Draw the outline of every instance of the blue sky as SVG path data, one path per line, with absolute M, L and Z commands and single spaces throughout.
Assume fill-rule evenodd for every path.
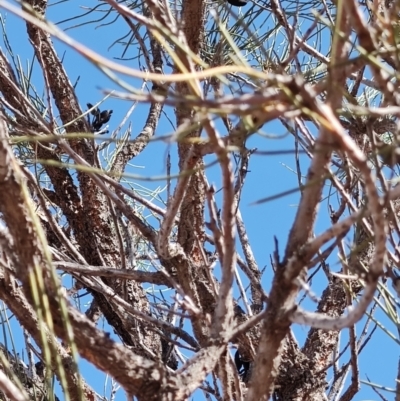
M 272 276 L 270 257 L 274 250 L 274 236 L 278 238 L 281 257 L 283 255 L 289 231 L 294 220 L 300 193 L 295 193 L 276 200 L 258 205 L 252 205 L 257 200 L 283 192 L 296 187 L 297 181 L 295 159 L 292 153 L 274 156 L 254 155 L 251 160 L 241 203 L 242 216 L 246 226 L 255 257 L 260 268 L 266 267 L 262 283 L 267 291 L 270 287 Z M 103 98 L 103 90 L 120 89 L 92 65 L 58 40 L 54 40 L 59 57 L 63 57 L 64 65 L 73 84 L 80 77 L 77 86 L 77 96 L 84 111 L 88 102 L 95 103 Z M 360 357 L 360 378 L 366 380 L 366 375 L 374 382 L 389 387 L 394 388 L 398 357 L 398 345 L 379 329 Z M 66 31 L 72 37 L 104 55 L 117 58 L 121 57 L 123 46 L 119 43 L 110 48 L 114 41 L 127 33 L 127 27 L 122 22 L 107 27 L 99 23 L 87 25 Z M 166 151 L 169 145 L 161 141 L 153 141 L 144 152 L 131 162 L 138 167 L 131 167 L 129 172 L 144 177 L 166 175 Z M 283 128 L 280 124 L 270 123 L 262 129 L 271 137 L 267 138 L 255 135 L 248 142 L 248 148 L 256 147 L 260 150 L 286 150 L 294 148 L 294 139 Z M 10 14 L 3 14 L 9 39 L 16 53 L 20 56 L 22 64 L 32 59 L 33 51 L 27 39 L 25 24 Z M 65 2 L 49 8 L 48 18 L 54 22 L 64 20 L 78 12 L 78 4 L 82 5 L 81 11 L 85 12 L 84 6 L 93 6 L 96 2 L 89 0 L 82 2 Z M 130 106 L 130 102 L 109 98 L 103 106 L 114 111 L 110 124 L 110 130 L 116 128 Z M 81 361 L 81 369 L 85 378 L 99 393 L 103 395 L 104 380 L 99 378 L 99 373 L 85 361 Z M 139 133 L 147 116 L 148 105 L 139 105 L 130 119 L 133 138 Z M 321 213 L 315 229 L 316 234 L 323 232 L 330 224 L 327 212 L 327 202 L 322 202 L 320 209 Z M 208 168 L 207 174 L 209 181 L 219 188 L 220 180 L 220 171 L 218 165 Z M 377 399 L 377 395 L 367 386 L 363 386 L 354 401 Z M 157 130 L 156 137 L 171 133 L 174 129 L 164 115 Z M 319 274 L 313 284 L 313 290 L 320 295 L 327 283 Z M 40 95 L 43 87 L 40 69 L 35 65 L 34 82 Z M 165 186 L 165 181 L 140 181 L 139 184 L 152 189 Z M 305 339 L 308 328 L 295 326 L 294 331 L 300 343 Z M 177 159 L 175 145 L 171 145 L 172 173 L 178 172 Z M 396 333 L 396 327 L 381 313 L 376 314 L 392 333 Z M 21 333 L 15 330 L 16 345 L 20 352 L 24 347 Z M 306 174 L 309 161 L 306 157 L 301 156 L 302 174 Z M 330 261 L 332 270 L 338 271 L 337 258 L 335 252 Z M 79 20 L 60 25 L 63 29 L 77 24 Z M 316 305 L 307 300 L 303 306 L 313 310 Z M 137 60 L 122 62 L 126 65 L 137 67 Z M 139 88 L 142 82 L 131 80 L 130 84 Z M 124 399 L 123 391 L 119 391 L 117 400 Z M 192 399 L 197 400 L 203 399 L 197 392 Z M 137 49 L 133 47 L 128 53 L 131 57 Z M 175 123 L 173 112 L 167 110 L 171 119 Z M 347 332 L 343 331 L 342 345 L 347 337 Z M 221 135 L 227 134 L 221 125 L 219 125 Z M 345 357 L 340 360 L 347 362 L 348 352 Z M 391 393 L 384 394 L 391 400 Z M 347 244 L 351 243 L 351 238 L 347 238 Z M 110 22 L 111 18 L 105 20 Z

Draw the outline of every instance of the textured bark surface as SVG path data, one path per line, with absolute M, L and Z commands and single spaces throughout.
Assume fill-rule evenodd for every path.
M 369 323 L 359 323 L 365 312 L 374 313 L 373 296 L 383 296 L 387 309 L 395 313 L 395 295 L 400 296 L 398 251 L 400 187 L 391 176 L 399 164 L 398 88 L 396 42 L 398 6 L 392 1 L 377 1 L 365 6 L 353 0 L 338 2 L 321 11 L 330 51 L 322 55 L 312 41 L 319 35 L 320 19 L 305 33 L 300 31 L 302 18 L 310 18 L 309 4 L 299 4 L 295 19 L 291 2 L 272 0 L 266 4 L 200 0 L 127 2 L 101 1 L 82 17 L 91 18 L 99 11 L 101 26 L 123 27 L 128 32 L 111 46 L 124 44 L 124 60 L 105 58 L 73 42 L 47 21 L 48 1 L 30 0 L 15 12 L 26 20 L 26 33 L 43 79 L 43 100 L 34 98 L 30 81 L 7 44 L 0 55 L 0 299 L 34 345 L 26 346 L 30 363 L 24 366 L 20 355 L 7 344 L 0 344 L 0 400 L 52 399 L 50 374 L 55 376 L 69 399 L 94 401 L 100 398 L 77 369 L 77 354 L 114 379 L 131 399 L 142 401 L 184 401 L 194 398 L 222 401 L 289 401 L 352 400 L 361 388 L 359 355 L 370 339 Z M 249 143 L 271 139 L 269 122 L 279 123 L 294 139 L 293 153 L 299 195 L 297 209 L 283 249 L 275 239 L 275 251 L 264 269 L 251 241 L 262 234 L 265 246 L 279 228 L 265 222 L 257 205 L 248 206 L 248 174 L 268 195 L 260 204 L 278 198 L 274 172 L 251 162 L 259 155 L 270 157 L 270 148 L 248 149 Z M 127 93 L 116 91 L 109 96 L 134 103 L 110 137 L 100 136 L 103 123 L 92 123 L 106 108 L 82 110 L 76 86 L 72 84 L 55 39 L 63 41 L 109 76 Z M 164 184 L 152 191 L 130 174 L 133 162 L 150 150 L 155 141 L 165 143 L 167 152 L 151 154 L 151 162 L 165 158 Z M 297 342 L 297 323 L 308 330 L 303 342 Z M 315 314 L 302 310 L 304 299 L 314 301 Z M 147 114 L 135 120 L 137 104 L 140 114 L 147 106 Z M 258 231 L 246 223 L 255 218 Z M 285 50 L 275 46 L 283 38 Z M 349 334 L 341 345 L 343 329 Z M 267 135 L 254 135 L 264 129 Z

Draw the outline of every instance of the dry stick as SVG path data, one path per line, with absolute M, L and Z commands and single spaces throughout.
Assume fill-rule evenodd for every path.
M 161 285 L 172 288 L 171 284 L 165 276 L 165 274 L 160 272 L 151 272 L 135 270 L 130 269 L 126 270 L 117 269 L 105 266 L 90 266 L 92 265 L 74 263 L 62 261 L 57 261 L 52 263 L 56 268 L 68 272 L 93 276 L 110 277 L 114 279 L 121 278 L 132 280 L 142 283 L 149 283 L 159 285 Z
M 170 151 L 168 151 L 166 163 L 166 171 L 168 179 L 167 180 L 167 202 L 168 204 L 171 198 L 171 181 L 169 177 L 170 177 L 171 173 L 171 158 Z
M 314 254 L 326 243 L 334 238 L 340 237 L 340 236 L 349 231 L 349 230 L 359 219 L 365 215 L 364 210 L 359 210 L 343 220 L 338 222 L 332 226 L 323 233 L 316 238 L 312 240 L 307 244 L 303 248 L 306 253 L 310 255 Z
M 224 258 L 223 235 L 221 231 L 218 226 L 218 219 L 216 207 L 216 203 L 214 197 L 215 190 L 212 186 L 206 190 L 206 197 L 209 209 L 210 221 L 209 223 L 206 223 L 206 227 L 210 229 L 213 234 L 213 241 L 221 264 L 222 266 Z
M 262 301 L 266 301 L 268 300 L 268 296 L 263 289 L 260 283 L 260 280 L 256 277 L 254 273 L 241 258 L 240 255 L 237 255 L 237 261 L 238 265 L 245 275 L 247 276 L 251 283 L 260 293 L 262 298 Z
M 324 105 L 321 106 L 325 119 L 331 123 L 331 132 L 357 168 L 359 169 L 364 178 L 366 194 L 368 198 L 368 207 L 374 224 L 375 240 L 375 251 L 373 261 L 370 268 L 364 293 L 358 304 L 355 308 L 349 308 L 350 311 L 348 315 L 334 318 L 324 315 L 302 311 L 300 308 L 292 314 L 292 322 L 309 325 L 316 328 L 331 330 L 339 330 L 345 327 L 349 327 L 361 319 L 373 298 L 377 285 L 377 281 L 383 272 L 384 260 L 386 252 L 386 237 L 385 222 L 382 218 L 382 207 L 366 157 L 353 141 L 352 139 L 347 136 L 336 117 L 330 109 Z
M 254 255 L 252 251 L 243 220 L 241 214 L 239 207 L 236 213 L 236 225 L 243 252 L 246 259 L 247 265 L 252 271 L 254 275 L 260 271 L 255 260 Z M 242 297 L 246 306 L 247 312 L 249 316 L 252 316 L 252 311 L 245 292 L 242 287 L 239 275 L 237 270 L 235 267 L 235 272 Z M 256 301 L 258 305 L 262 299 L 262 294 L 252 294 L 253 298 L 253 302 Z M 261 286 L 260 282 L 259 285 L 255 288 L 257 292 L 257 287 Z M 261 299 L 255 299 L 256 297 Z
M 315 243 L 310 243 L 310 250 L 313 249 L 313 251 L 320 248 L 323 244 L 332 239 L 334 234 L 328 232 L 332 229 L 337 230 L 343 235 L 351 226 L 347 225 L 351 222 L 346 219 L 337 225 L 334 226 L 329 229 L 319 237 L 315 239 Z M 338 179 L 329 171 L 331 178 L 331 180 L 338 191 L 345 200 L 350 209 L 356 212 L 351 215 L 349 219 L 357 218 L 355 214 L 359 214 L 361 218 L 361 212 L 353 203 L 348 193 Z M 368 211 L 365 211 L 364 216 L 361 221 L 366 231 L 371 238 L 375 235 L 366 217 L 369 215 Z M 388 201 L 397 199 L 398 195 L 393 191 L 389 191 L 386 186 L 387 200 Z M 398 260 L 390 250 L 387 250 L 388 254 L 395 264 L 398 264 Z M 378 170 L 378 175 L 381 179 L 382 183 L 384 182 L 384 178 L 382 175 L 380 170 Z M 394 220 L 396 227 L 398 226 L 396 218 Z M 342 222 L 344 227 L 340 228 L 339 226 Z M 388 207 L 392 208 L 391 204 L 389 203 Z M 323 237 L 326 235 L 325 240 Z
M 234 113 L 243 116 L 248 115 L 260 108 L 261 104 L 268 104 L 268 108 L 260 110 L 258 115 L 260 124 L 271 121 L 276 118 L 281 117 L 285 117 L 289 119 L 302 116 L 302 111 L 291 108 L 288 104 L 284 103 L 286 96 L 282 93 L 273 92 L 268 87 L 260 91 L 250 94 L 244 94 L 239 96 L 227 95 L 223 97 L 215 99 L 211 98 L 203 99 L 174 96 L 166 97 L 155 92 L 145 93 L 139 92 L 131 93 L 112 91 L 113 95 L 123 100 L 146 102 L 162 102 L 166 105 L 175 106 L 180 103 L 185 102 L 187 106 L 212 108 L 219 109 L 226 114 Z M 243 123 L 239 121 L 230 131 L 230 133 L 239 134 L 243 131 Z M 267 84 L 275 85 L 278 78 L 275 74 L 263 77 Z M 314 89 L 316 94 L 319 94 L 323 89 L 322 85 L 318 85 L 313 86 L 309 85 Z M 176 137 L 187 127 L 184 125 L 179 127 L 174 133 Z M 287 79 L 280 79 L 282 84 L 291 82 L 294 78 L 289 76 Z M 167 139 L 172 135 L 168 135 L 159 139 Z M 247 75 L 251 72 L 247 70 Z M 169 75 L 165 75 L 165 80 Z
M 107 199 L 109 205 L 110 211 L 110 212 L 114 225 L 114 227 L 118 241 L 120 255 L 121 267 L 122 271 L 127 269 L 126 260 L 126 255 L 124 247 L 124 244 L 120 228 L 120 226 L 114 206 L 113 202 L 108 198 Z M 126 294 L 126 287 L 124 284 L 124 298 Z
M 37 109 L 33 107 L 32 103 L 29 100 L 21 90 L 16 84 L 8 75 L 5 71 L 2 71 L 2 76 L 12 88 L 14 92 L 14 96 L 21 102 L 23 103 L 23 110 L 27 111 L 28 116 L 31 112 L 35 119 L 35 123 L 39 125 L 40 129 L 44 131 L 43 132 L 51 135 L 52 133 L 49 129 L 46 121 Z M 5 99 L 0 100 L 8 107 L 18 116 L 24 119 L 27 118 L 21 114 L 21 112 L 10 105 Z M 7 67 L 8 64 L 4 54 L 0 50 L 0 58 Z M 43 136 L 32 130 L 32 134 L 36 134 L 36 136 Z
M 212 121 L 206 121 L 203 125 L 213 145 L 221 167 L 222 174 L 223 196 L 223 204 L 221 218 L 222 223 L 223 241 L 224 256 L 222 266 L 222 277 L 217 304 L 215 311 L 214 318 L 215 318 L 211 333 L 214 338 L 222 338 L 228 334 L 232 325 L 233 310 L 232 295 L 232 284 L 234 276 L 236 259 L 235 244 L 235 197 L 233 183 L 233 171 L 228 152 L 224 143 L 219 136 L 214 124 Z
M 314 253 L 325 243 L 337 236 L 343 235 L 343 233 L 347 232 L 353 223 L 351 221 L 355 222 L 354 218 L 355 219 L 359 219 L 359 215 L 353 214 L 350 218 L 338 223 L 332 227 L 315 239 L 309 244 L 310 248 L 310 253 Z M 333 183 L 339 192 L 346 201 L 349 206 L 354 212 L 361 213 L 353 203 L 349 195 L 343 187 L 339 180 L 335 177 L 333 173 L 328 169 L 329 174 Z M 365 228 L 372 238 L 373 233 L 368 221 L 364 218 L 362 221 Z
M 28 396 L 24 393 L 16 386 L 14 384 L 4 373 L 1 369 L 0 371 L 0 388 L 4 394 L 10 398 L 10 400 L 15 401 L 29 401 L 29 400 Z
M 233 330 L 232 335 L 230 339 L 231 340 L 235 338 L 241 334 L 245 334 L 247 332 L 253 327 L 259 323 L 265 316 L 266 315 L 265 310 L 258 314 L 250 317 L 250 318 L 243 323 L 238 326 Z
M 31 343 L 31 338 L 29 333 L 25 328 L 23 331 L 25 345 L 27 353 L 27 357 L 29 364 L 29 373 L 33 379 L 34 380 L 38 379 L 37 378 L 37 373 L 35 368 L 34 367 L 35 363 L 34 362 L 34 352 L 32 351 L 33 347 Z
M 118 195 L 111 191 L 109 187 L 105 184 L 98 174 L 88 172 L 87 174 L 91 177 L 105 194 L 116 203 L 129 220 L 136 226 L 144 237 L 148 240 L 155 246 L 156 244 L 156 235 L 153 229 L 148 226 L 147 224 L 140 220 L 136 214 Z M 87 167 L 91 167 L 87 162 L 74 151 L 64 139 L 60 140 L 60 145 L 67 154 L 78 164 Z
M 122 375 L 119 376 L 119 382 L 127 389 L 131 389 L 138 390 L 137 384 L 137 380 L 153 380 L 147 376 L 146 369 L 152 369 L 163 370 L 163 367 L 141 357 L 135 354 L 121 345 L 114 342 L 105 333 L 98 329 L 76 309 L 69 307 L 69 312 L 74 320 L 74 328 L 82 328 L 76 338 L 79 343 L 82 355 L 97 366 L 111 374 L 113 371 L 112 367 L 116 364 L 124 367 Z M 10 309 L 17 315 L 19 319 L 33 329 L 33 333 L 36 343 L 40 337 L 39 324 L 36 315 L 19 288 L 16 285 L 10 294 L 2 290 L 2 294 L 10 305 Z M 46 338 L 53 343 L 63 358 L 63 362 L 69 370 L 71 366 L 71 358 L 61 346 L 51 333 L 46 330 Z M 93 391 L 85 384 L 85 393 L 89 398 L 93 396 Z M 58 333 L 61 333 L 62 328 L 57 326 Z M 0 281 L 3 288 L 6 284 Z M 17 304 L 16 300 L 20 300 Z
M 67 45 L 71 47 L 84 57 L 95 63 L 96 65 L 116 71 L 131 77 L 169 82 L 183 82 L 192 79 L 203 79 L 222 74 L 235 73 L 240 72 L 249 73 L 249 68 L 235 65 L 231 66 L 222 66 L 203 70 L 203 71 L 178 74 L 171 74 L 168 76 L 161 74 L 156 74 L 139 71 L 114 62 L 100 55 L 72 39 L 58 28 L 37 18 L 31 14 L 9 3 L 3 3 L 2 6 L 14 14 L 40 28 L 44 31 L 54 36 Z M 150 28 L 157 30 L 159 25 L 146 18 L 111 0 L 106 0 L 110 3 L 119 11 L 123 11 L 127 15 L 135 19 L 140 23 Z M 303 44 L 304 50 L 317 58 L 321 56 L 317 51 L 307 44 Z M 252 71 L 253 76 L 261 79 L 265 79 L 265 74 L 257 71 Z M 159 97 L 159 101 L 165 101 L 164 97 Z M 348 69 L 355 68 L 353 63 Z
M 351 401 L 356 393 L 358 392 L 360 384 L 359 379 L 358 356 L 358 350 L 355 331 L 355 325 L 349 328 L 350 345 L 351 355 L 350 361 L 350 365 L 352 369 L 352 377 L 350 386 L 348 387 L 346 391 L 340 399 L 340 401 Z
M 55 220 L 53 215 L 48 210 L 45 202 L 43 193 L 35 178 L 29 170 L 21 167 L 22 171 L 27 177 L 30 182 L 34 187 L 40 202 L 42 209 L 46 215 L 48 222 L 53 230 L 55 234 L 60 241 L 73 256 L 81 263 L 86 264 L 86 260 L 84 258 L 75 246 L 71 242 L 66 236 L 59 226 Z
M 349 345 L 348 343 L 336 358 L 335 356 L 334 361 L 326 366 L 325 366 L 324 370 L 326 370 L 333 366 L 335 371 L 333 381 L 333 383 L 329 392 L 328 397 L 331 400 L 337 401 L 339 396 L 340 392 L 339 386 L 341 386 L 345 383 L 348 370 L 351 367 L 350 362 L 346 363 L 340 370 L 335 368 L 336 362 L 338 362 L 340 357 L 345 353 Z M 362 341 L 366 335 L 371 321 L 371 317 L 378 305 L 376 302 L 372 307 L 365 325 L 357 343 L 358 353 L 360 355 L 363 349 L 372 337 L 372 335 L 376 329 L 376 324 L 375 326 L 363 344 Z
M 389 401 L 389 399 L 385 397 L 381 394 L 379 392 L 377 388 L 375 387 L 377 386 L 372 385 L 371 387 L 374 392 L 379 396 L 382 401 Z M 367 379 L 370 381 L 368 377 L 367 375 Z
M 357 211 L 357 207 L 353 204 L 349 194 L 346 190 L 349 190 L 351 185 L 352 179 L 352 175 L 350 167 L 346 177 L 346 183 L 344 187 L 342 184 L 332 172 L 329 168 L 328 172 L 331 178 L 330 179 L 333 185 L 341 196 L 341 203 L 338 210 L 330 217 L 333 218 L 332 223 L 336 223 L 345 210 L 345 206 L 348 205 L 353 211 Z
M 205 222 L 206 227 L 210 229 L 213 234 L 212 242 L 214 245 L 222 267 L 224 256 L 224 249 L 221 230 L 219 228 L 218 220 L 219 218 L 217 210 L 216 202 L 214 196 L 215 190 L 213 186 L 209 187 L 209 184 L 204 176 L 204 187 L 206 188 L 205 193 L 209 211 L 210 218 L 210 222 Z M 210 266 L 205 266 L 206 273 L 213 291 L 215 297 L 217 297 L 218 291 L 218 287 L 216 282 L 210 271 L 215 263 L 214 261 Z M 205 265 L 207 262 L 203 248 L 200 243 L 200 239 L 197 239 L 199 248 L 203 258 Z
M 113 200 L 121 209 L 126 216 L 132 221 L 133 221 L 138 228 L 147 239 L 155 245 L 156 239 L 155 234 L 151 228 L 137 218 L 135 214 L 130 209 L 126 203 L 122 200 L 105 185 L 101 179 L 95 174 L 88 173 L 91 177 L 109 198 Z M 89 166 L 87 162 L 83 160 L 80 156 L 76 154 L 64 140 L 60 141 L 60 146 L 74 159 L 76 163 L 84 165 Z M 82 277 L 81 279 L 83 282 L 84 280 Z
M 377 176 L 381 182 L 382 190 L 385 195 L 384 202 L 387 208 L 388 219 L 393 226 L 398 235 L 400 232 L 400 225 L 398 220 L 392 203 L 389 198 L 388 184 L 382 172 L 382 164 L 374 152 L 375 165 L 377 166 Z M 371 130 L 367 125 L 367 130 L 371 138 L 375 149 L 376 149 L 376 132 Z M 394 230 L 390 230 L 389 233 L 390 237 L 390 241 L 394 249 L 397 249 L 397 242 L 393 236 L 393 232 Z
M 302 179 L 303 175 L 301 171 L 300 159 L 299 154 L 299 142 L 298 129 L 295 129 L 295 131 L 293 133 L 295 137 L 295 159 L 296 165 L 297 177 L 298 185 L 301 192 L 302 188 Z
M 240 293 L 246 308 L 247 313 L 250 317 L 251 316 L 253 315 L 250 303 L 247 298 L 246 292 L 243 286 L 237 267 L 235 265 L 235 276 L 236 282 L 239 288 Z
M 173 197 L 168 201 L 168 205 L 159 232 L 156 245 L 157 250 L 162 257 L 166 259 L 172 258 L 176 252 L 182 251 L 179 245 L 174 243 L 175 249 L 169 241 L 169 236 L 175 223 L 176 216 L 183 201 L 191 175 L 188 171 L 180 176 L 176 185 Z M 193 153 L 191 148 L 188 154 L 188 156 L 184 164 L 185 166 L 183 170 L 184 171 L 188 170 L 189 164 Z
M 50 82 L 49 79 L 48 72 L 46 68 L 42 68 L 43 73 L 44 77 L 46 94 L 47 94 L 47 101 L 51 127 L 51 131 L 55 132 L 56 126 L 56 119 L 54 118 L 53 107 L 51 96 Z M 35 46 L 34 42 L 31 39 L 31 44 L 33 48 L 37 50 L 39 61 L 40 59 L 40 66 L 41 64 L 43 66 L 47 64 L 44 62 L 42 51 L 42 47 L 40 46 Z M 35 168 L 36 170 L 36 166 L 35 164 Z
M 131 305 L 120 297 L 113 289 L 105 284 L 102 280 L 95 278 L 90 279 L 86 277 L 80 277 L 80 280 L 88 287 L 104 295 L 109 301 L 109 302 L 117 305 L 121 307 L 127 312 L 136 317 L 160 327 L 180 337 L 195 349 L 198 350 L 199 346 L 196 340 L 185 331 L 173 326 L 167 322 L 153 317 L 136 309 Z
M 145 199 L 136 194 L 135 192 L 124 187 L 124 186 L 108 176 L 104 175 L 101 178 L 116 189 L 116 190 L 121 192 L 128 196 L 134 200 L 140 203 L 151 211 L 156 213 L 161 216 L 165 216 L 166 210 Z M 179 222 L 179 218 L 177 216 L 175 219 L 175 223 Z
M 357 212 L 358 208 L 354 205 L 350 196 L 345 189 L 341 183 L 337 178 L 331 171 L 329 168 L 327 170 L 331 180 L 338 191 L 346 201 L 352 211 Z M 303 123 L 300 119 L 296 119 L 296 121 L 299 125 L 299 127 L 304 136 L 310 141 L 310 146 L 313 146 L 315 141 L 312 137 Z M 372 234 L 372 231 L 368 224 L 365 218 L 363 221 L 364 225 L 367 224 L 366 228 L 368 232 Z M 309 157 L 312 157 L 309 152 Z M 348 180 L 351 180 L 350 176 Z M 350 184 L 348 181 L 348 185 Z
M 236 367 L 229 351 L 226 349 L 219 361 L 217 365 L 217 370 L 219 379 L 221 383 L 221 386 L 223 389 L 225 399 L 239 401 L 233 394 L 232 387 L 235 386 L 235 391 L 240 393 L 240 399 L 242 396 Z
M 297 292 L 292 281 L 298 277 L 304 269 L 304 264 L 296 248 L 300 245 L 304 245 L 311 236 L 316 217 L 316 211 L 322 191 L 322 181 L 315 185 L 309 186 L 303 192 L 294 223 L 290 233 L 285 258 L 285 265 L 276 275 L 276 279 L 273 284 L 269 303 L 267 309 L 268 314 L 262 332 L 262 336 L 259 347 L 259 351 L 248 395 L 248 401 L 257 401 L 262 398 L 269 398 L 274 390 L 273 386 L 278 374 L 278 365 L 281 359 L 284 337 L 289 333 L 290 323 L 286 319 L 291 317 L 290 312 L 295 306 L 295 296 Z M 302 99 L 301 104 L 296 104 L 297 107 L 309 108 L 321 118 L 317 119 L 320 124 L 319 136 L 315 146 L 315 152 L 308 173 L 308 180 L 320 179 L 325 172 L 320 169 L 325 169 L 331 158 L 332 146 L 337 140 L 332 134 L 333 129 L 330 120 L 325 115 L 329 112 L 313 96 L 312 92 L 307 92 L 308 86 L 296 78 L 293 83 L 291 92 L 295 91 L 300 93 Z M 339 103 L 339 90 L 329 81 L 328 95 L 329 105 L 335 108 Z M 271 5 L 279 21 L 285 23 L 285 18 L 279 10 L 279 3 L 275 0 L 271 0 Z M 346 56 L 346 48 L 338 49 L 340 42 L 336 40 L 336 47 L 332 48 L 333 58 Z M 339 20 L 339 25 L 348 26 L 346 18 Z M 283 315 L 282 323 L 277 322 L 279 315 Z M 337 80 L 337 73 L 330 77 Z M 338 79 L 338 83 L 344 80 Z M 328 149 L 325 144 L 329 144 Z
M 343 395 L 340 401 L 350 401 L 358 390 L 359 384 L 358 354 L 355 330 L 355 325 L 349 327 L 349 339 L 351 355 L 350 361 L 350 365 L 352 369 L 352 377 L 351 384 Z M 343 262 L 343 271 L 345 275 L 348 274 L 347 264 L 346 256 L 344 248 L 343 241 L 340 241 L 338 245 L 341 256 Z M 350 281 L 347 279 L 345 279 L 345 289 L 346 299 L 348 307 L 352 305 L 352 300 L 350 291 L 351 287 Z
M 338 371 L 337 371 L 336 375 L 333 379 L 334 382 L 329 393 L 329 399 L 334 401 L 338 401 L 341 400 L 340 395 L 346 383 L 347 378 L 349 370 L 351 366 L 351 361 L 349 361 Z M 340 354 L 340 356 L 343 355 L 347 348 L 350 344 L 348 343 L 345 348 Z M 352 383 L 351 382 L 349 389 L 352 385 Z M 348 391 L 347 389 L 345 393 Z
M 200 254 L 201 254 L 203 261 L 203 267 L 205 271 L 205 272 L 213 293 L 213 296 L 216 297 L 218 293 L 218 286 L 216 282 L 215 278 L 211 273 L 216 263 L 216 261 L 209 261 L 206 254 L 202 243 L 201 242 L 200 238 L 197 237 L 196 239 Z
M 213 325 L 211 331 L 211 336 L 217 339 L 228 342 L 228 338 L 233 328 L 233 312 L 232 285 L 236 267 L 235 236 L 235 214 L 236 204 L 235 200 L 234 179 L 232 164 L 225 144 L 219 135 L 212 121 L 208 120 L 203 124 L 206 131 L 214 148 L 214 152 L 218 158 L 222 174 L 223 196 L 223 204 L 221 216 L 222 230 L 223 235 L 222 240 L 224 254 L 221 255 L 222 279 L 221 283 L 214 315 Z M 230 354 L 226 350 L 225 355 L 226 363 L 230 362 L 226 367 L 226 377 L 223 378 L 228 382 L 224 385 L 226 396 L 232 399 L 232 391 L 230 378 L 234 378 L 234 384 L 241 400 L 242 397 L 240 386 L 238 382 L 235 366 L 232 362 Z
M 246 259 L 247 265 L 254 275 L 260 272 L 252 250 L 250 244 L 249 240 L 239 207 L 240 197 L 248 170 L 248 162 L 252 151 L 242 152 L 241 159 L 241 163 L 238 176 L 236 181 L 235 188 L 236 214 L 236 226 L 243 253 Z M 235 267 L 235 273 L 237 282 L 249 316 L 252 316 L 252 310 L 247 299 L 246 293 L 243 288 L 236 266 Z M 252 292 L 253 302 L 255 302 L 259 305 L 262 301 L 262 294 L 258 290 L 261 285 L 259 282 L 259 285 L 252 288 Z

